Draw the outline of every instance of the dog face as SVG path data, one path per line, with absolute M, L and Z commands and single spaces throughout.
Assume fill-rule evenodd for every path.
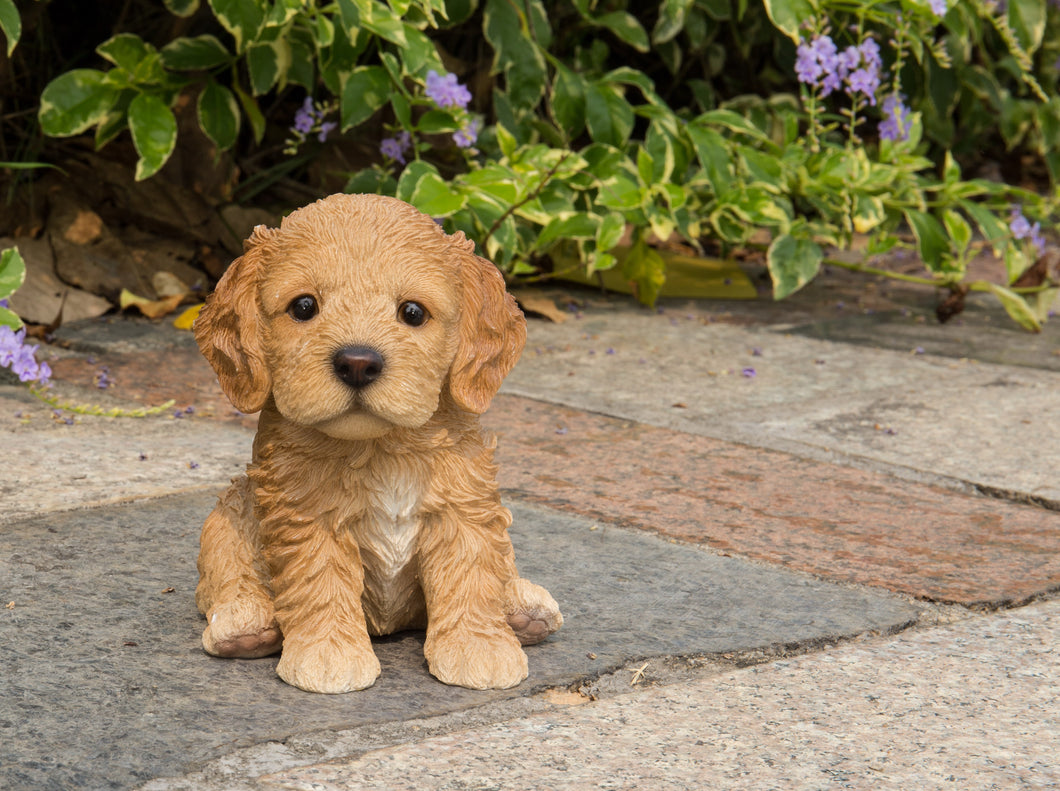
M 416 428 L 428 421 L 446 396 L 460 409 L 482 413 L 517 359 L 525 340 L 525 322 L 494 265 L 473 254 L 473 245 L 460 234 L 447 236 L 432 219 L 396 199 L 367 195 L 335 195 L 290 214 L 276 231 L 258 227 L 244 246 L 244 254 L 231 265 L 194 324 L 200 349 L 217 372 L 223 390 L 241 412 L 260 410 L 271 399 L 281 416 L 339 439 L 364 439 L 383 435 L 395 427 Z

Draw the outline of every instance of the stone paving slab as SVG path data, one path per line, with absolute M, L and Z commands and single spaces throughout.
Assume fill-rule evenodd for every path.
M 711 316 L 696 306 L 659 313 L 612 302 L 588 307 L 580 318 L 558 325 L 533 322 L 523 359 L 505 382 L 502 392 L 599 412 L 667 428 L 825 460 L 841 460 L 918 479 L 960 483 L 1026 497 L 1060 508 L 1060 479 L 1041 457 L 1060 445 L 1060 423 L 1041 418 L 1060 410 L 1060 372 L 1024 367 L 1016 368 L 915 353 L 915 347 L 903 352 L 789 335 L 784 328 L 711 323 Z
M 840 580 L 876 586 L 935 601 L 974 606 L 998 606 L 1019 603 L 1060 588 L 1060 512 L 900 480 L 881 473 L 829 464 L 504 394 L 496 399 L 483 421 L 498 434 L 499 482 L 519 497 L 592 518 L 655 531 L 687 541 L 702 542 L 717 551 L 738 554 Z
M 236 424 L 208 423 L 191 416 L 176 418 L 173 413 L 147 418 L 109 418 L 64 414 L 59 418 L 19 386 L 0 386 L 0 428 L 6 453 L 20 462 L 8 466 L 0 483 L 0 524 L 41 513 L 87 507 L 167 495 L 183 489 L 215 489 L 242 471 L 251 454 L 252 432 Z
M 567 624 L 554 638 L 529 650 L 531 678 L 516 690 L 479 692 L 444 686 L 428 676 L 422 656 L 422 634 L 408 633 L 376 642 L 384 674 L 376 686 L 364 692 L 334 696 L 313 695 L 283 684 L 274 673 L 276 657 L 250 661 L 212 659 L 197 642 L 203 625 L 193 601 L 198 530 L 214 498 L 197 493 L 127 505 L 38 516 L 6 524 L 0 534 L 0 600 L 10 605 L 0 610 L 0 665 L 5 671 L 0 702 L 0 788 L 127 788 L 155 777 L 179 774 L 239 747 L 311 732 L 438 715 L 526 695 L 543 687 L 564 686 L 620 667 L 634 658 L 661 655 L 696 655 L 811 646 L 866 632 L 891 634 L 917 620 L 922 609 L 902 598 L 839 585 L 670 542 L 642 532 L 609 527 L 517 502 L 513 535 L 522 574 L 547 586 L 562 605 Z
M 839 315 L 835 317 L 792 326 L 786 330 L 797 335 L 848 344 L 906 352 L 918 348 L 929 354 L 960 359 L 965 358 L 987 363 L 1021 366 L 1060 372 L 1060 323 L 1055 320 L 1046 323 L 1041 333 L 1029 333 L 1005 317 L 973 311 L 949 324 L 918 320 L 907 311 L 892 310 L 866 315 Z
M 605 789 L 613 791 L 694 788 L 815 790 L 834 787 L 885 790 L 1055 788 L 1059 786 L 1060 694 L 1054 681 L 1060 673 L 1060 602 L 1054 602 L 867 644 L 848 644 L 823 652 L 613 699 L 359 753 L 256 778 L 257 788 L 314 791 L 495 788 L 510 791 Z M 221 786 L 184 784 L 185 791 L 210 791 Z

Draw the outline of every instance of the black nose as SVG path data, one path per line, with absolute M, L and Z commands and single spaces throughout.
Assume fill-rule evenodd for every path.
M 355 388 L 363 388 L 375 381 L 382 373 L 384 365 L 383 357 L 372 348 L 352 346 L 343 348 L 336 352 L 333 358 L 333 367 L 337 376 L 348 385 Z

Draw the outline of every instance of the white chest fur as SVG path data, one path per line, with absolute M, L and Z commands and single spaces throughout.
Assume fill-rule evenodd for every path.
M 360 551 L 365 578 L 365 590 L 362 599 L 370 631 L 379 634 L 386 634 L 413 625 L 422 615 L 424 607 L 418 580 L 418 570 L 415 557 L 421 524 L 419 513 L 422 491 L 415 481 L 399 476 L 388 481 L 372 498 L 372 507 L 353 528 Z

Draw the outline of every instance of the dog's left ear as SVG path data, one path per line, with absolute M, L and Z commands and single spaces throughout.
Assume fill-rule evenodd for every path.
M 463 409 L 479 414 L 485 412 L 505 377 L 517 362 L 526 341 L 526 323 L 522 312 L 511 295 L 506 290 L 503 277 L 494 264 L 474 254 L 473 243 L 457 238 L 453 245 L 454 254 L 459 257 L 463 284 L 463 301 L 459 329 L 459 345 L 450 373 L 449 388 L 455 403 Z

